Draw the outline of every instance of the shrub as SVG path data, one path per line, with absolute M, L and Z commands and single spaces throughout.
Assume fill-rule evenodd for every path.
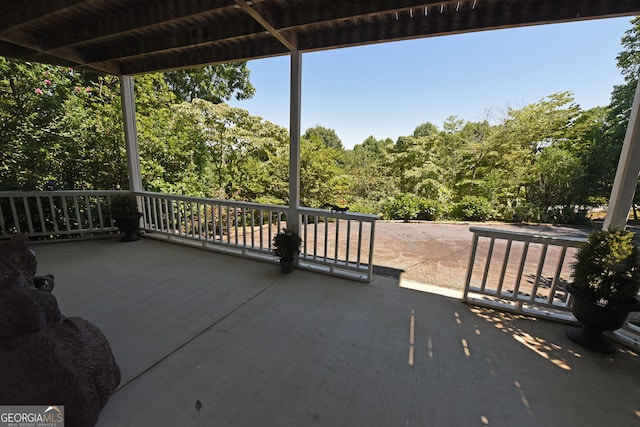
M 423 198 L 419 200 L 419 210 L 417 214 L 416 218 L 422 220 L 434 221 L 438 219 L 442 213 L 443 209 L 442 204 L 436 200 L 426 199 Z
M 415 219 L 420 211 L 420 202 L 421 198 L 412 194 L 402 193 L 393 198 L 389 198 L 383 207 L 384 211 L 385 217 L 389 219 L 401 219 L 406 222 L 412 219 Z
M 378 214 L 381 210 L 376 206 L 376 202 L 371 202 L 365 200 L 361 201 L 354 201 L 349 203 L 350 208 L 349 212 L 357 213 L 370 214 Z
M 495 214 L 491 202 L 484 197 L 467 195 L 462 198 L 459 202 L 454 205 L 452 213 L 454 217 L 461 220 L 480 221 L 485 221 L 493 218 Z
M 542 221 L 557 224 L 567 224 L 586 225 L 590 223 L 589 219 L 587 217 L 587 210 L 585 209 L 577 208 L 573 206 L 565 206 L 563 207 L 549 208 L 546 213 L 542 217 Z

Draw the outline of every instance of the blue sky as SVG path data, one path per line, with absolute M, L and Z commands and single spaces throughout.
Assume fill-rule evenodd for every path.
M 622 49 L 620 41 L 625 31 L 631 28 L 630 17 L 558 24 L 448 36 L 308 53 L 302 54 L 302 132 L 317 124 L 334 130 L 348 149 L 372 135 L 378 139 L 390 137 L 395 141 L 399 136 L 410 135 L 419 124 L 429 121 L 441 128 L 447 117 L 454 115 L 467 121 L 498 120 L 508 108 L 519 108 L 557 92 L 571 91 L 582 109 L 608 105 L 612 87 L 624 81 L 614 59 Z M 248 63 L 256 93 L 252 100 L 230 101 L 230 105 L 248 110 L 252 114 L 287 128 L 289 124 L 289 56 L 253 60 Z

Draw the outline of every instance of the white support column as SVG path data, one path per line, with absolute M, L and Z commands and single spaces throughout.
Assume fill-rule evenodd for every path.
M 609 202 L 606 217 L 604 222 L 603 229 L 607 229 L 624 228 L 626 225 L 630 208 L 631 208 L 640 172 L 640 79 L 636 88 L 629 121 L 625 136 L 623 145 Z
M 142 187 L 140 167 L 136 122 L 135 100 L 134 89 L 134 81 L 132 76 L 120 75 L 120 87 L 124 126 L 126 147 L 128 169 L 129 181 L 129 188 L 133 191 L 142 191 Z
M 299 220 L 298 209 L 300 205 L 300 167 L 301 103 L 301 53 L 297 50 L 291 51 L 291 70 L 290 93 L 290 148 L 289 171 L 289 209 L 287 215 L 287 227 L 292 228 L 299 232 L 300 225 Z

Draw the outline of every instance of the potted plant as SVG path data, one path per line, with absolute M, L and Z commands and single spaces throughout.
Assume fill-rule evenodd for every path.
M 634 232 L 624 230 L 602 230 L 591 233 L 587 242 L 578 249 L 572 272 L 573 283 L 567 286 L 567 290 L 572 294 L 572 308 L 574 316 L 584 326 L 578 331 L 571 331 L 567 334 L 574 342 L 593 350 L 603 352 L 613 352 L 613 347 L 610 342 L 601 332 L 612 331 L 622 327 L 629 313 L 640 310 L 637 294 L 640 288 L 640 252 L 634 241 Z
M 111 200 L 110 212 L 115 224 L 124 235 L 120 240 L 124 242 L 129 242 L 139 240 L 139 221 L 142 216 L 142 213 L 138 211 L 136 197 L 133 195 L 128 195 L 124 196 L 117 196 Z
M 283 273 L 290 273 L 293 269 L 296 257 L 300 252 L 302 241 L 301 237 L 294 231 L 283 227 L 282 231 L 276 234 L 273 239 L 273 253 L 280 258 L 281 269 Z

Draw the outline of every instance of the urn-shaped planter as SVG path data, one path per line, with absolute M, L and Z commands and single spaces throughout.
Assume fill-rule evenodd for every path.
M 637 300 L 633 303 L 610 303 L 604 304 L 603 301 L 598 301 L 589 295 L 582 292 L 570 285 L 566 288 L 573 296 L 572 310 L 575 317 L 582 325 L 581 330 L 572 330 L 567 333 L 568 337 L 573 341 L 589 349 L 600 352 L 607 353 L 613 353 L 614 347 L 610 341 L 602 332 L 617 330 L 623 326 L 628 316 L 631 312 L 640 310 L 640 305 Z
M 295 260 L 286 260 L 282 259 L 280 260 L 281 272 L 286 274 L 292 272 L 294 268 L 295 262 Z
M 138 236 L 140 219 L 144 215 L 138 210 L 136 197 L 132 194 L 125 194 L 127 195 L 117 196 L 112 199 L 110 205 L 110 212 L 115 224 L 124 235 L 120 240 L 124 242 L 129 242 L 139 240 L 139 234 Z
M 613 229 L 597 231 L 590 234 L 588 241 L 579 248 L 576 254 L 576 260 L 572 265 L 573 284 L 566 287 L 573 297 L 572 311 L 575 317 L 583 326 L 581 330 L 567 332 L 570 339 L 587 348 L 601 352 L 612 352 L 614 349 L 608 338 L 601 333 L 605 331 L 613 331 L 623 326 L 630 312 L 640 310 L 637 297 L 640 286 L 640 252 L 634 240 L 635 234 L 630 231 Z
M 136 214 L 126 215 L 115 218 L 115 223 L 119 230 L 125 234 L 119 241 L 126 242 L 136 241 L 140 239 L 139 234 L 138 236 L 140 218 L 144 215 L 138 211 Z

